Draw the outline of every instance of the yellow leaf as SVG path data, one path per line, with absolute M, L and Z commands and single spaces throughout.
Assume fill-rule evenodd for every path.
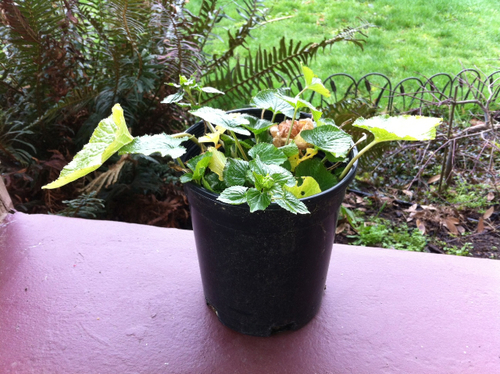
M 291 167 L 292 173 L 298 165 L 302 162 L 315 156 L 318 152 L 318 150 L 316 149 L 311 148 L 307 148 L 306 153 L 305 155 L 301 157 L 297 154 L 289 158 L 289 161 L 291 165 Z
M 219 126 L 217 126 L 215 132 L 208 133 L 198 139 L 198 142 L 205 143 L 213 142 L 216 146 L 219 142 L 221 133 L 224 133 L 225 129 L 224 129 Z
M 219 176 L 219 180 L 223 181 L 223 171 L 227 160 L 226 159 L 225 155 L 214 147 L 209 147 L 207 152 L 212 152 L 212 156 L 210 160 L 209 167 L 211 170 Z
M 292 187 L 285 186 L 284 188 L 289 191 L 297 198 L 303 198 L 318 194 L 321 190 L 318 183 L 313 177 L 308 176 L 306 177 L 301 177 L 303 181 L 301 185 L 297 186 L 298 182 L 296 182 L 296 186 Z

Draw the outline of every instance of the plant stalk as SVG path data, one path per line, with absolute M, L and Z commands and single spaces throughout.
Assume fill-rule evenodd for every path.
M 295 107 L 295 108 L 289 131 L 288 132 L 285 144 L 286 145 L 288 144 L 292 131 L 295 120 L 296 115 L 298 110 L 298 107 Z
M 352 167 L 355 162 L 365 153 L 374 146 L 380 142 L 375 140 L 369 144 L 361 150 L 360 150 L 356 156 L 352 158 L 352 159 L 345 168 L 341 174 L 338 180 L 342 180 Z
M 230 131 L 231 134 L 234 140 L 236 145 L 242 156 L 245 161 L 248 161 L 248 158 L 245 153 L 236 135 L 233 131 Z

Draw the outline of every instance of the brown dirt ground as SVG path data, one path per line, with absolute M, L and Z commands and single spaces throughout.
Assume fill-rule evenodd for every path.
M 374 217 L 380 212 L 379 217 L 387 219 L 395 223 L 401 223 L 406 222 L 409 228 L 418 228 L 425 231 L 425 235 L 428 239 L 424 251 L 435 253 L 446 253 L 442 245 L 436 245 L 437 240 L 446 243 L 446 247 L 455 247 L 460 248 L 467 243 L 471 243 L 473 248 L 469 250 L 470 256 L 496 259 L 500 258 L 500 217 L 498 204 L 482 215 L 472 210 L 457 210 L 449 206 L 413 204 L 390 198 L 380 197 L 375 194 L 368 194 L 358 192 L 347 192 L 344 205 L 354 211 L 359 210 L 363 211 L 366 217 Z M 347 237 L 355 233 L 352 227 L 345 220 L 339 222 L 336 238 L 336 243 L 351 244 L 355 239 Z M 371 203 L 367 203 L 367 199 L 371 199 Z

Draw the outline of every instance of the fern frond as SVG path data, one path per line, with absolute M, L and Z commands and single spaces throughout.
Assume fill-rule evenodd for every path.
M 281 38 L 278 47 L 274 47 L 270 50 L 259 48 L 253 57 L 251 53 L 242 61 L 236 60 L 235 64 L 215 67 L 213 72 L 207 72 L 204 76 L 206 85 L 217 87 L 225 93 L 224 97 L 210 97 L 203 104 L 215 99 L 228 103 L 234 100 L 236 96 L 250 97 L 254 91 L 262 85 L 267 85 L 274 80 L 279 80 L 284 76 L 291 80 L 295 76 L 301 73 L 300 62 L 307 64 L 320 51 L 338 42 L 343 41 L 351 42 L 361 47 L 365 39 L 356 39 L 357 34 L 364 35 L 361 31 L 373 26 L 367 24 L 356 28 L 347 28 L 331 39 L 325 39 L 319 43 L 310 43 L 302 47 L 300 42 L 296 43 L 292 40 L 287 43 L 285 37 Z
M 213 59 L 213 60 L 205 69 L 205 74 L 210 74 L 213 70 L 222 66 L 228 66 L 228 60 L 233 57 L 236 49 L 241 46 L 245 45 L 247 39 L 250 35 L 251 30 L 252 30 L 261 23 L 265 21 L 266 12 L 266 8 L 264 8 L 263 0 L 243 0 L 244 6 L 237 4 L 237 11 L 242 18 L 246 21 L 243 26 L 240 27 L 234 36 L 228 30 L 228 49 L 222 56 Z
M 215 37 L 213 31 L 217 23 L 221 20 L 223 7 L 217 7 L 218 0 L 203 0 L 201 5 L 197 16 L 191 15 L 193 19 L 193 23 L 192 30 L 193 34 L 197 36 L 197 43 L 200 50 L 203 50 L 206 45 L 211 38 Z

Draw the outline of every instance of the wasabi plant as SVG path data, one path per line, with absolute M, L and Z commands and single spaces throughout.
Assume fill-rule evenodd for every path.
M 163 101 L 167 104 L 175 103 L 191 109 L 190 113 L 204 121 L 206 132 L 198 138 L 187 132 L 170 135 L 163 134 L 134 137 L 128 131 L 121 106 L 117 104 L 113 107 L 111 116 L 101 121 L 87 144 L 62 171 L 58 179 L 42 188 L 58 188 L 96 170 L 114 154 L 139 154 L 150 155 L 156 153 L 175 159 L 183 174 L 180 179 L 182 183 L 195 183 L 218 195 L 218 200 L 230 204 L 248 204 L 250 211 L 264 210 L 273 202 L 294 214 L 308 214 L 308 209 L 300 199 L 312 196 L 333 187 L 347 174 L 354 164 L 368 149 L 381 142 L 400 140 L 418 141 L 434 139 L 437 126 L 442 119 L 417 116 L 380 116 L 367 119 L 358 119 L 353 125 L 373 133 L 374 141 L 349 160 L 348 156 L 354 145 L 351 136 L 342 130 L 331 120 L 322 118 L 322 112 L 301 97 L 307 91 L 312 91 L 329 98 L 330 93 L 310 68 L 303 66 L 304 89 L 295 96 L 288 96 L 289 89 L 269 89 L 258 93 L 250 102 L 252 107 L 262 109 L 262 115 L 258 117 L 237 113 L 227 113 L 219 109 L 208 107 L 199 107 L 200 94 L 222 93 L 214 88 L 201 86 L 193 80 L 181 76 L 178 93 L 171 95 Z M 187 149 L 181 144 L 189 140 L 197 144 L 200 150 L 199 154 L 183 163 L 180 159 Z M 276 124 L 278 115 L 285 119 Z M 270 114 L 270 120 L 265 119 L 264 113 Z M 301 115 L 300 111 L 308 111 L 309 115 Z

